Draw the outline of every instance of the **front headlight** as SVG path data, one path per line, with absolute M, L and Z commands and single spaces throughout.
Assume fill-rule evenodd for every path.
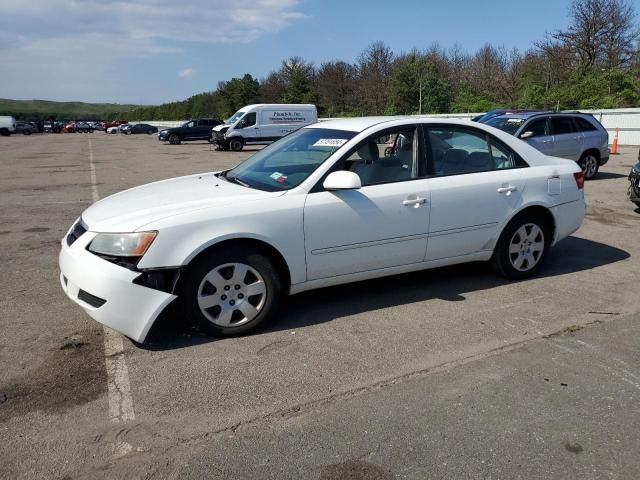
M 92 252 L 102 255 L 122 257 L 142 257 L 156 237 L 158 232 L 156 231 L 146 231 L 148 232 L 125 233 L 98 233 L 87 248 Z

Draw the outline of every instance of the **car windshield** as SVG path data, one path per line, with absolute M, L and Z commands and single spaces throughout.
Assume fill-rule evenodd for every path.
M 486 122 L 486 124 L 504 131 L 512 135 L 514 135 L 518 129 L 525 121 L 526 119 L 510 117 L 502 116 L 500 117 L 496 117 Z
M 233 169 L 224 174 L 225 179 L 252 188 L 268 191 L 284 191 L 298 186 L 332 154 L 356 134 L 355 132 L 329 129 L 311 128 L 305 128 L 296 131 L 263 149 Z
M 243 111 L 238 111 L 236 113 L 226 120 L 225 119 L 225 124 L 231 125 L 235 123 L 239 118 L 245 114 L 245 112 Z

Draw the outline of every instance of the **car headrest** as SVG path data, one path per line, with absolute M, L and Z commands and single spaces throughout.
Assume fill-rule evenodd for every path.
M 379 156 L 379 152 L 378 148 L 376 144 L 372 142 L 368 142 L 360 147 L 357 151 L 358 156 L 367 164 L 373 163 L 374 161 L 378 160 Z

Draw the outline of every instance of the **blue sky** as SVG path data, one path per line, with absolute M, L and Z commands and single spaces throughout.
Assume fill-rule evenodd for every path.
M 352 61 L 373 41 L 382 40 L 396 52 L 426 48 L 436 41 L 445 49 L 458 44 L 470 54 L 485 43 L 525 50 L 547 33 L 567 26 L 569 0 L 538 0 L 531 2 L 500 0 L 463 0 L 439 1 L 399 0 L 395 2 L 318 0 L 0 0 L 0 97 L 4 98 L 153 104 L 183 99 L 200 92 L 214 90 L 218 81 L 248 73 L 263 78 L 289 56 L 297 55 L 317 64 L 334 59 Z

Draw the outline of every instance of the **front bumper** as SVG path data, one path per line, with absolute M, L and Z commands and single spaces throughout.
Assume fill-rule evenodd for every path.
M 158 137 L 159 141 L 166 141 L 168 137 L 168 132 L 159 132 Z
M 79 237 L 71 246 L 67 246 L 67 240 L 63 238 L 59 259 L 61 286 L 68 297 L 83 308 L 93 319 L 123 334 L 137 342 L 142 343 L 159 314 L 175 299 L 175 295 L 132 283 L 140 273 L 115 265 L 89 252 L 86 248 L 96 234 L 92 232 L 87 232 Z

